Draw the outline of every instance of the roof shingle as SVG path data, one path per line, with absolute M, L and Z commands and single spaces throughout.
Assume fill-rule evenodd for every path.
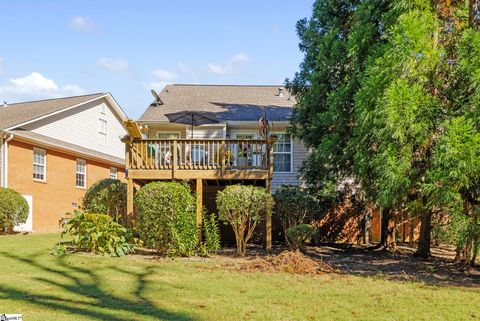
M 167 85 L 159 95 L 164 104 L 157 106 L 149 106 L 138 121 L 152 122 L 159 121 L 168 121 L 166 115 L 183 111 L 196 111 L 216 119 L 221 122 L 230 121 L 256 121 L 266 112 L 268 120 L 277 121 L 287 121 L 291 116 L 296 100 L 281 86 L 257 86 L 235 85 Z M 283 88 L 283 97 L 279 95 L 279 88 Z
M 105 95 L 105 93 L 97 93 L 88 95 L 42 100 L 10 104 L 6 107 L 0 107 L 0 130 L 10 128 L 35 119 L 44 116 L 60 111 L 66 108 L 74 106 Z

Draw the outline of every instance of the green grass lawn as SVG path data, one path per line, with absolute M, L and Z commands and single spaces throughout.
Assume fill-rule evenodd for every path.
M 49 254 L 49 250 L 59 238 L 58 234 L 38 234 L 34 235 L 0 236 L 0 313 L 22 313 L 25 320 L 259 320 L 480 320 L 480 289 L 471 288 L 438 287 L 415 283 L 404 283 L 346 275 L 300 276 L 281 274 L 247 273 L 227 271 L 219 268 L 218 258 L 204 261 L 193 260 L 157 261 L 139 257 L 112 258 L 79 254 L 62 257 L 55 257 Z

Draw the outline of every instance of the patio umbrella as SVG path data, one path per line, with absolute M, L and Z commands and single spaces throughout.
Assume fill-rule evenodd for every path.
M 193 138 L 193 127 L 208 124 L 212 124 L 219 123 L 219 121 L 215 119 L 209 117 L 205 115 L 200 112 L 190 111 L 182 111 L 184 112 L 179 112 L 167 114 L 164 115 L 169 119 L 170 122 L 175 123 L 190 125 L 191 127 L 191 138 Z

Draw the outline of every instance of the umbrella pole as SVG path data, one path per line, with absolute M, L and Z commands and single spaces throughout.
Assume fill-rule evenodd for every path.
M 191 139 L 193 139 L 193 134 L 194 120 L 194 116 L 192 112 L 191 119 L 191 125 L 192 123 L 191 130 Z

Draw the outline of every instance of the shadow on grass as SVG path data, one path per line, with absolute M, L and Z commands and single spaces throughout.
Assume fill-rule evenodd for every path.
M 121 321 L 139 317 L 149 317 L 159 320 L 170 320 L 191 321 L 196 320 L 187 314 L 170 312 L 157 306 L 144 295 L 148 277 L 153 274 L 155 269 L 151 266 L 138 273 L 128 271 L 124 269 L 113 268 L 117 271 L 134 277 L 135 283 L 135 288 L 132 292 L 137 299 L 127 299 L 102 289 L 103 280 L 92 270 L 68 264 L 63 257 L 54 257 L 51 261 L 55 263 L 55 267 L 50 267 L 37 260 L 37 256 L 22 257 L 9 253 L 0 251 L 0 257 L 11 259 L 15 261 L 19 267 L 23 264 L 33 267 L 42 272 L 42 277 L 32 279 L 50 287 L 57 287 L 64 291 L 66 295 L 51 295 L 38 292 L 26 291 L 20 288 L 6 285 L 0 283 L 0 298 L 11 299 L 19 303 L 23 302 L 29 304 L 72 315 L 72 321 L 76 315 L 86 317 L 92 320 L 106 320 Z M 83 300 L 79 301 L 67 298 L 73 295 L 81 296 Z
M 378 277 L 389 280 L 402 281 L 418 281 L 429 285 L 444 286 L 480 287 L 480 269 L 476 268 L 471 268 L 467 271 L 460 270 L 457 264 L 453 263 L 450 259 L 436 256 L 432 256 L 429 260 L 424 260 L 412 257 L 413 250 L 406 251 L 405 253 L 398 252 L 391 252 L 386 250 L 372 251 L 368 251 L 363 248 L 359 248 L 342 245 L 331 245 L 320 247 L 310 247 L 305 254 L 316 260 L 321 260 L 346 273 L 359 276 L 370 277 Z

